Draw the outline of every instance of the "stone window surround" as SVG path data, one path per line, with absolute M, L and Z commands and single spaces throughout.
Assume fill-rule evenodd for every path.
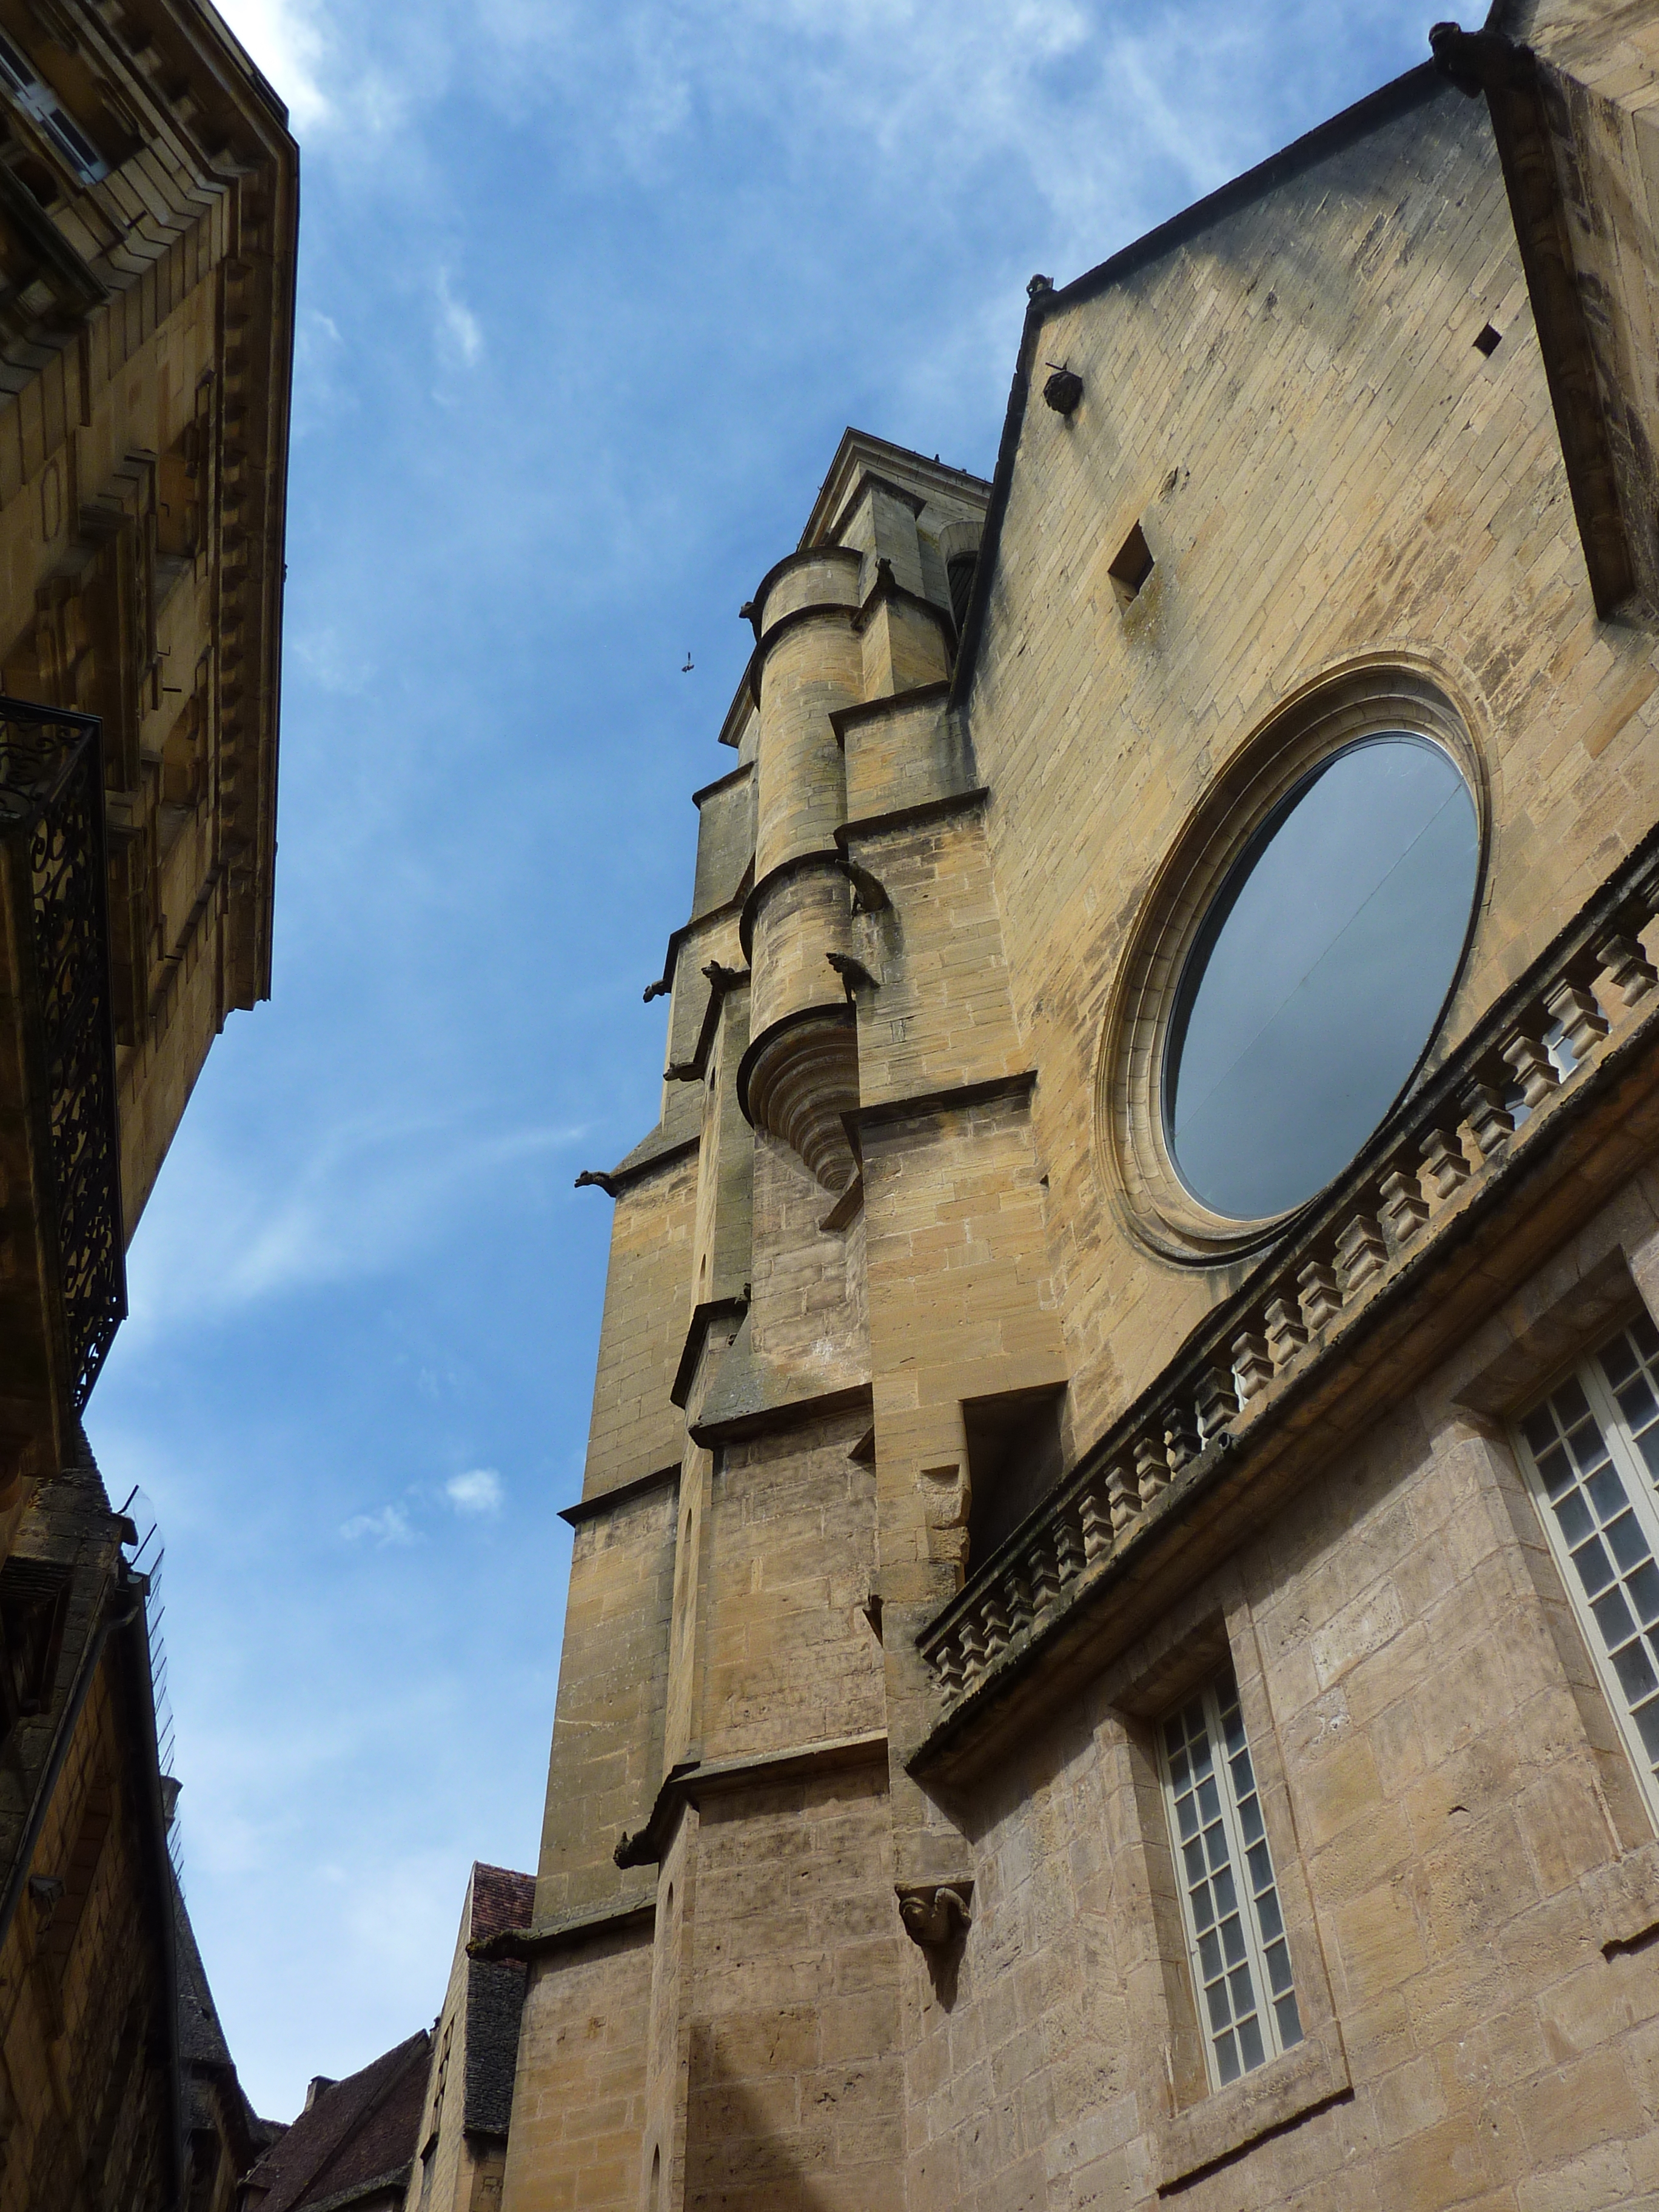
M 1565 1555 L 1565 1540 L 1550 1507 L 1536 1460 L 1520 1424 L 1532 1411 L 1553 1405 L 1556 1394 L 1571 1382 L 1583 1392 L 1607 1454 L 1602 1464 L 1615 1476 L 1636 1526 L 1646 1540 L 1650 1560 L 1659 1557 L 1659 1531 L 1655 1531 L 1653 1483 L 1629 1422 L 1601 1369 L 1601 1355 L 1638 1314 L 1645 1319 L 1645 1309 L 1638 1305 L 1611 1335 L 1603 1332 L 1584 1347 L 1579 1358 L 1542 1390 L 1534 1389 L 1507 1425 L 1510 1451 L 1526 1476 L 1528 1494 L 1543 1529 L 1588 1660 L 1631 1761 L 1651 1818 L 1659 1809 L 1651 1766 L 1641 1758 L 1631 1705 L 1618 1686 L 1607 1650 L 1587 1618 L 1590 1603 Z
M 1611 1731 L 1618 1749 L 1598 1760 L 1601 1802 L 1618 1854 L 1582 1876 L 1578 1885 L 1591 1935 L 1606 1956 L 1644 1947 L 1659 1935 L 1659 1834 L 1601 1683 L 1601 1671 L 1585 1637 L 1511 1437 L 1511 1419 L 1568 1374 L 1626 1319 L 1644 1310 L 1659 1324 L 1659 1238 L 1643 1250 L 1626 1237 L 1581 1270 L 1572 1252 L 1543 1270 L 1534 1318 L 1459 1386 L 1453 1404 L 1476 1416 L 1489 1442 L 1491 1471 L 1583 1718 L 1587 1741 L 1599 1750 Z
M 1094 1137 L 1097 1167 L 1133 1234 L 1162 1258 L 1212 1267 L 1260 1248 L 1281 1234 L 1296 1212 L 1243 1223 L 1215 1213 L 1189 1192 L 1176 1169 L 1165 1127 L 1165 1060 L 1179 983 L 1214 898 L 1272 812 L 1321 763 L 1365 737 L 1397 728 L 1427 738 L 1448 753 L 1462 772 L 1476 808 L 1480 847 L 1474 899 L 1453 984 L 1406 1088 L 1431 1049 L 1465 975 L 1484 896 L 1492 830 L 1489 782 L 1473 709 L 1453 697 L 1442 672 L 1403 654 L 1378 654 L 1326 673 L 1306 686 L 1237 745 L 1174 840 L 1140 908 L 1109 1004 L 1097 1066 Z
M 1141 1863 L 1133 1887 L 1146 1896 L 1162 1992 L 1164 2062 L 1161 2084 L 1142 2078 L 1142 2094 L 1158 2098 L 1148 2119 L 1158 2192 L 1167 2195 L 1247 2152 L 1255 2143 L 1352 2094 L 1352 2081 L 1300 1845 L 1249 1602 L 1230 1570 L 1219 1592 L 1213 1578 L 1109 1675 L 1103 1687 L 1128 1760 L 1138 1817 L 1133 1844 Z M 1158 1749 L 1157 1730 L 1164 1717 L 1229 1662 L 1234 1668 L 1284 1915 L 1304 2032 L 1303 2041 L 1221 2089 L 1212 2089 L 1204 2051 Z
M 1240 1709 L 1241 1742 L 1237 1755 L 1230 1747 L 1224 1685 L 1232 1678 L 1230 1663 L 1200 1683 L 1164 1713 L 1155 1729 L 1173 1863 L 1182 1899 L 1188 1966 L 1214 2093 L 1295 2048 L 1303 2040 L 1292 1977 L 1280 1985 L 1276 1975 L 1288 1966 L 1288 1947 L 1277 1971 L 1271 1955 L 1282 1939 L 1263 1925 L 1261 1898 L 1277 1911 L 1278 1876 L 1268 1838 L 1252 1838 L 1233 1770 L 1234 1756 L 1241 1755 L 1251 1780 L 1243 1799 L 1255 1801 L 1260 1818 L 1260 1792 L 1255 1785 L 1254 1749 Z M 1197 1887 L 1218 1891 L 1205 1924 L 1214 1955 L 1214 1971 L 1206 1972 L 1202 1935 L 1194 1914 L 1194 1881 L 1182 1853 L 1195 1844 L 1200 1858 Z M 1224 1856 L 1218 1863 L 1211 1855 L 1202 1802 L 1205 1770 L 1196 1763 L 1200 1749 L 1216 1797 L 1215 1825 L 1220 1831 Z M 1231 1962 L 1222 1946 L 1228 1920 L 1235 1922 L 1241 1953 Z M 1268 1878 L 1258 1888 L 1252 1860 L 1258 1844 L 1266 1845 Z M 1243 2022 L 1253 2018 L 1262 2055 L 1251 2063 Z M 1237 2062 L 1233 2073 L 1222 2077 L 1219 2043 L 1224 2035 Z M 1280 2002 L 1288 2002 L 1295 2033 L 1285 2041 L 1279 2014 Z M 1232 1980 L 1242 1966 L 1250 2001 L 1242 2008 Z M 1196 1706 L 1202 1735 L 1197 1745 L 1188 1731 L 1187 1715 Z M 1212 1986 L 1227 2009 L 1224 2025 L 1214 2019 Z M 1182 1800 L 1189 1802 L 1194 1826 L 1183 1842 Z M 1176 1775 L 1171 1738 L 1182 1747 L 1182 1773 Z M 1231 1911 L 1225 1911 L 1223 1878 L 1232 1896 Z
M 1250 1607 L 1232 1569 L 1211 1578 L 1107 1674 L 1101 1689 L 1128 1754 L 1139 1814 L 1138 1839 L 1166 2008 L 1164 2105 L 1150 2125 L 1158 2195 L 1173 2196 L 1262 2142 L 1354 2093 L 1306 1875 Z M 1200 2048 L 1154 1732 L 1158 1719 L 1230 1658 L 1234 1666 L 1285 1919 L 1304 2027 L 1304 2042 L 1219 2091 L 1211 2091 Z M 1504 1347 L 1456 1387 L 1448 1410 L 1474 1420 L 1491 1444 L 1489 1465 L 1558 1648 L 1582 1712 L 1591 1673 L 1584 1642 L 1508 1434 L 1508 1416 L 1594 1348 L 1624 1315 L 1655 1306 L 1638 1281 L 1659 1282 L 1659 1236 L 1644 1253 L 1616 1241 L 1587 1267 L 1576 1249 L 1540 1270 L 1531 1323 L 1518 1330 L 1494 1322 L 1470 1347 L 1477 1353 L 1501 1332 Z M 1607 1958 L 1659 1941 L 1659 1838 L 1626 1760 L 1626 1788 L 1601 1790 L 1615 1855 L 1582 1875 L 1577 1886 L 1590 1935 Z M 1586 1712 L 1586 1735 L 1593 1745 L 1608 1736 L 1613 1722 L 1596 1686 L 1600 1713 Z
M 1209 1577 L 1106 1674 L 1101 1683 L 1109 1735 L 1117 1735 L 1129 1761 L 1138 1813 L 1138 1891 L 1146 1895 L 1160 1976 L 1164 2045 L 1162 2083 L 1141 2078 L 1142 2095 L 1161 2095 L 1148 2121 L 1158 2195 L 1172 2197 L 1262 2142 L 1353 2095 L 1353 2086 L 1307 1878 L 1251 1609 L 1234 1568 Z M 1230 1659 L 1235 1670 L 1291 1951 L 1304 2041 L 1220 2090 L 1211 2090 L 1200 2044 L 1154 1731 L 1161 1717 Z M 1613 1723 L 1598 1686 L 1599 1713 L 1585 1711 L 1589 1654 L 1507 1431 L 1510 1415 L 1593 1349 L 1624 1316 L 1656 1303 L 1638 1286 L 1659 1287 L 1659 1236 L 1643 1250 L 1604 1217 L 1595 1240 L 1606 1249 L 1589 1259 L 1582 1237 L 1534 1278 L 1531 1321 L 1519 1328 L 1495 1317 L 1469 1344 L 1474 1370 L 1452 1383 L 1447 1411 L 1475 1424 L 1490 1443 L 1489 1466 L 1594 1746 L 1607 1737 Z M 1589 1933 L 1607 1958 L 1659 1940 L 1659 1840 L 1626 1759 L 1625 1790 L 1607 1786 L 1604 1759 L 1602 1795 L 1615 1855 L 1583 1874 L 1577 1885 Z

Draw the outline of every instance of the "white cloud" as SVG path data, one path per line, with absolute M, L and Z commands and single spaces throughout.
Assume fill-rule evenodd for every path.
M 460 1136 L 451 1117 L 407 1111 L 401 1119 L 377 1103 L 322 1126 L 298 1159 L 272 1158 L 255 1139 L 240 1157 L 211 1149 L 204 1126 L 186 1124 L 179 1150 L 190 1166 L 161 1180 L 130 1261 L 130 1337 L 141 1337 L 204 1308 L 217 1314 L 331 1283 L 386 1273 L 442 1233 L 456 1206 L 496 1183 L 501 1169 L 562 1151 L 582 1136 L 580 1127 L 527 1127 L 488 1135 Z
M 288 106 L 295 134 L 303 134 L 327 119 L 333 111 L 320 83 L 327 70 L 327 41 L 319 22 L 317 0 L 220 0 L 221 11 L 254 61 Z
M 469 368 L 475 366 L 483 356 L 484 347 L 483 332 L 477 317 L 468 307 L 453 293 L 448 271 L 441 270 L 434 280 L 439 307 L 440 349 L 447 359 Z
M 1212 188 L 1274 143 L 1273 111 L 1297 100 L 1294 79 L 1336 76 L 1344 44 L 1389 34 L 1408 20 L 1424 59 L 1427 40 L 1413 0 L 1358 0 L 1340 42 L 1325 38 L 1326 9 L 1311 0 L 1242 12 L 1228 0 L 1162 0 L 1134 9 L 1091 0 L 622 0 L 616 7 L 549 6 L 549 0 L 479 0 L 478 93 L 508 113 L 556 106 L 568 149 L 590 164 L 621 162 L 636 176 L 660 177 L 711 125 L 762 132 L 791 147 L 797 168 L 829 145 L 843 162 L 854 144 L 897 191 L 901 179 L 933 196 L 958 197 L 971 175 L 1021 167 L 1056 217 L 1049 243 L 1072 258 L 1052 272 L 1061 281 L 1149 219 L 1145 203 Z
M 458 1474 L 445 1483 L 445 1493 L 456 1510 L 460 1513 L 493 1516 L 501 1510 L 505 1494 L 500 1474 L 493 1468 L 477 1468 Z
M 349 1542 L 370 1537 L 378 1547 L 410 1546 L 416 1540 L 405 1509 L 393 1503 L 375 1512 L 358 1514 L 342 1525 L 340 1534 Z

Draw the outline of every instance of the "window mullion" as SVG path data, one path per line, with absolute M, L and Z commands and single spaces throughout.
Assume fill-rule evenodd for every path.
M 1160 1784 L 1195 2015 L 1208 2080 L 1212 2089 L 1219 2086 L 1211 2025 L 1207 2014 L 1197 1924 L 1194 1913 L 1190 1882 L 1183 1862 L 1182 1842 L 1177 1809 L 1177 1792 L 1164 1727 L 1156 1731 Z M 1206 1710 L 1206 1726 L 1210 1726 Z
M 1271 1984 L 1261 1940 L 1249 1860 L 1237 1804 L 1218 1697 L 1212 1684 L 1202 1693 L 1206 1723 L 1212 1734 L 1221 1783 L 1219 1792 L 1223 1817 L 1237 1887 L 1241 1922 L 1264 2045 L 1270 2056 L 1278 2056 L 1282 2047 L 1273 2006 Z
M 1654 1753 L 1644 1741 L 1637 1707 L 1650 1710 L 1652 1693 L 1620 1679 L 1626 1670 L 1617 1664 L 1580 1573 L 1572 1539 L 1564 1532 L 1545 1475 L 1522 1425 L 1516 1426 L 1516 1443 L 1522 1467 L 1570 1606 L 1579 1627 L 1618 1733 L 1631 1758 L 1651 1817 L 1659 1822 L 1659 1787 L 1656 1786 Z M 1618 1479 L 1636 1526 L 1654 1559 L 1659 1561 L 1659 1502 L 1654 1496 L 1653 1480 L 1631 1438 L 1627 1424 L 1601 1368 L 1598 1354 L 1591 1354 L 1559 1381 L 1545 1401 L 1559 1431 L 1566 1418 L 1559 1408 L 1561 1394 L 1576 1383 L 1601 1434 L 1608 1467 Z M 1652 1664 L 1654 1648 L 1638 1626 L 1638 1638 Z M 1588 1479 L 1575 1468 L 1573 1487 L 1583 1497 Z M 1605 1541 L 1606 1529 L 1596 1510 L 1597 1544 Z
M 1626 1491 L 1656 1557 L 1659 1559 L 1659 1498 L 1656 1498 L 1653 1479 L 1631 1439 L 1627 1425 L 1601 1370 L 1599 1357 L 1583 1361 L 1577 1374 L 1601 1427 L 1609 1453 L 1626 1484 Z

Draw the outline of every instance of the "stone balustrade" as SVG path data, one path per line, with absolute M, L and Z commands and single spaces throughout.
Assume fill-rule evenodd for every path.
M 1659 916 L 1659 836 L 1647 841 L 1457 1049 L 1407 1097 L 1349 1170 L 1293 1219 L 1248 1283 L 1208 1318 L 1156 1382 L 986 1562 L 921 1634 L 918 1645 L 950 1704 L 970 1693 L 1004 1654 L 1066 1613 L 1081 1577 L 1134 1537 L 1145 1515 L 1197 1460 L 1214 1449 L 1240 1449 L 1282 1389 L 1322 1359 L 1342 1324 L 1431 1252 L 1501 1175 L 1545 1145 L 1567 1101 L 1593 1084 L 1598 1066 L 1659 1013 L 1658 971 L 1643 940 Z

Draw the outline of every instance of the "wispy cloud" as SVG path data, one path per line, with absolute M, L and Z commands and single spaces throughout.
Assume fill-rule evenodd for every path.
M 328 44 L 319 21 L 319 0 L 222 0 L 222 13 L 289 107 L 292 126 L 302 135 L 326 124 L 334 111 L 321 86 L 328 57 Z
M 500 1513 L 504 1501 L 504 1487 L 498 1471 L 483 1467 L 455 1475 L 445 1484 L 445 1494 L 456 1510 L 461 1514 L 494 1516 Z
M 620 161 L 633 176 L 659 179 L 683 157 L 698 158 L 709 135 L 736 130 L 784 147 L 795 170 L 825 155 L 878 164 L 888 189 L 926 188 L 948 210 L 1000 165 L 1017 163 L 1085 256 L 1104 227 L 1135 228 L 1134 210 L 1178 175 L 1187 197 L 1219 182 L 1262 150 L 1263 125 L 1297 94 L 1341 82 L 1347 53 L 1412 23 L 1424 58 L 1426 17 L 1407 0 L 1357 0 L 1334 40 L 1325 0 L 1289 0 L 1277 8 L 1240 8 L 1231 0 L 1161 0 L 1131 9 L 1111 0 L 434 0 L 416 11 L 323 14 L 318 0 L 226 0 L 227 14 L 292 106 L 297 129 L 347 155 L 368 139 L 423 129 L 434 109 L 461 93 L 516 123 L 539 115 L 558 133 L 561 160 L 586 169 Z M 445 335 L 470 365 L 482 340 L 471 308 L 443 299 Z M 407 178 L 429 173 L 404 150 Z
M 522 1128 L 482 1135 L 447 1115 L 394 1115 L 381 1111 L 343 1117 L 283 1160 L 259 1148 L 242 1154 L 214 1146 L 185 1125 L 190 1169 L 162 1183 L 143 1225 L 142 1267 L 135 1271 L 129 1335 L 137 1337 L 204 1308 L 218 1315 L 317 1287 L 391 1272 L 440 1235 L 458 1208 L 508 1165 L 566 1151 L 582 1136 L 581 1127 Z
M 434 281 L 439 312 L 440 349 L 446 360 L 471 368 L 483 357 L 484 348 L 483 333 L 477 315 L 453 292 L 448 270 L 440 270 Z
M 341 1525 L 340 1534 L 349 1542 L 369 1539 L 379 1547 L 409 1546 L 416 1541 L 416 1534 L 404 1508 L 393 1503 L 374 1511 L 357 1514 Z

